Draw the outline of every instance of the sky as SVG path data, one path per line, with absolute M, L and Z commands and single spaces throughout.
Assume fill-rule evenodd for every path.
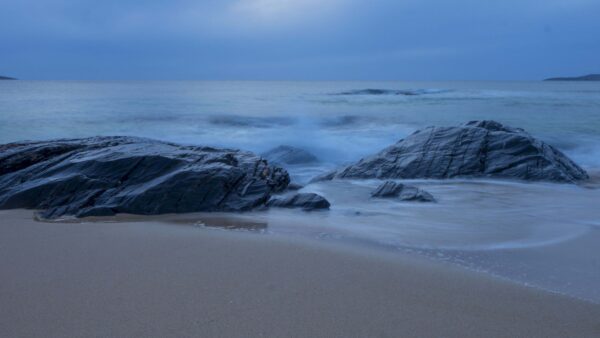
M 31 79 L 128 80 L 484 80 L 536 80 L 548 77 L 600 73 L 600 0 L 279 0 L 0 0 L 0 75 Z

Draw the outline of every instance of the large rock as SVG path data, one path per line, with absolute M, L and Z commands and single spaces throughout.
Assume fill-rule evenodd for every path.
M 401 183 L 397 183 L 392 181 L 387 181 L 382 184 L 374 191 L 372 192 L 371 196 L 377 198 L 397 198 L 403 201 L 433 202 L 435 202 L 434 197 L 429 193 L 423 190 L 413 186 L 407 185 Z
M 283 165 L 288 164 L 286 165 L 309 164 L 318 162 L 318 158 L 311 153 L 303 149 L 291 146 L 283 145 L 272 149 L 260 155 L 265 158 L 271 162 Z
M 269 166 L 267 161 L 251 153 L 235 150 L 180 145 L 141 138 L 127 137 L 97 137 L 81 139 L 18 143 L 0 145 L 0 208 L 25 208 L 46 209 L 41 215 L 47 218 L 54 218 L 64 215 L 74 215 L 78 217 L 97 215 L 112 215 L 116 213 L 153 214 L 207 211 L 242 211 L 265 205 L 273 192 L 283 191 L 289 183 L 288 173 L 284 169 Z
M 279 198 L 274 198 L 270 200 L 266 205 L 270 207 L 291 208 L 300 208 L 306 211 L 322 209 L 327 209 L 330 207 L 330 203 L 326 199 L 321 196 L 314 193 L 298 193 L 287 197 Z
M 362 159 L 358 162 L 336 172 L 323 175 L 316 179 L 353 178 L 405 179 L 414 178 L 429 178 L 440 179 L 458 177 L 469 177 L 512 178 L 535 181 L 573 182 L 588 179 L 587 173 L 560 151 L 520 129 L 508 127 L 494 121 L 473 121 L 456 127 L 429 127 L 418 131 L 375 155 Z

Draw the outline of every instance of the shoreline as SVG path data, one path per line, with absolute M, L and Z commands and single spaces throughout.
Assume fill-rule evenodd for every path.
M 399 253 L 386 253 L 274 236 L 259 236 L 237 231 L 226 231 L 186 226 L 173 226 L 160 221 L 93 223 L 45 223 L 34 221 L 31 210 L 2 210 L 0 214 L 0 270 L 3 277 L 0 283 L 0 300 L 1 336 L 224 336 L 345 336 L 593 336 L 600 333 L 600 305 L 521 285 L 452 265 Z
M 165 224 L 204 228 L 217 231 L 239 231 L 258 236 L 268 236 L 269 240 L 290 241 L 299 242 L 303 245 L 322 245 L 328 248 L 355 251 L 361 254 L 390 256 L 392 260 L 399 256 L 406 256 L 411 259 L 424 260 L 435 264 L 450 265 L 518 285 L 576 299 L 594 304 L 600 305 L 600 297 L 595 284 L 599 276 L 586 268 L 595 264 L 585 248 L 593 247 L 600 238 L 600 234 L 589 224 L 568 236 L 534 244 L 504 243 L 497 245 L 488 245 L 482 248 L 470 247 L 435 246 L 424 246 L 385 241 L 382 237 L 372 238 L 351 230 L 359 224 L 361 228 L 377 230 L 377 227 L 369 226 L 367 218 L 354 225 L 351 219 L 337 218 L 331 214 L 331 210 L 326 213 L 308 213 L 296 210 L 264 210 L 259 212 L 236 213 L 216 212 L 208 213 L 204 212 L 175 214 L 147 215 L 122 214 L 104 217 L 89 217 L 84 219 L 68 218 L 56 220 L 40 220 L 44 222 L 104 223 L 127 222 L 160 222 Z M 402 237 L 400 233 L 391 233 L 389 238 Z M 555 274 L 564 274 L 559 280 Z

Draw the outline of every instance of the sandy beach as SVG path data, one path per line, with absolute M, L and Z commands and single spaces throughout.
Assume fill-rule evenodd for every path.
M 400 254 L 375 251 L 326 243 L 253 233 L 202 228 L 156 221 L 105 223 L 45 223 L 34 221 L 30 210 L 0 211 L 0 337 L 140 336 L 269 337 L 392 337 L 405 336 L 466 337 L 518 336 L 525 337 L 591 337 L 600 335 L 600 305 L 593 304 L 496 279 L 476 272 Z

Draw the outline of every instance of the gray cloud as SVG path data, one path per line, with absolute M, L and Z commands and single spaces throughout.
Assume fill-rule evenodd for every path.
M 137 78 L 178 79 L 443 79 L 535 79 L 548 76 L 600 72 L 597 56 L 600 52 L 600 41 L 597 37 L 600 26 L 595 14 L 600 12 L 600 2 L 590 0 L 550 0 L 542 2 L 531 0 L 484 1 L 467 0 L 449 1 L 383 0 L 366 1 L 352 0 L 221 0 L 198 1 L 186 0 L 103 0 L 0 0 L 0 44 L 0 73 L 26 78 L 129 79 Z

